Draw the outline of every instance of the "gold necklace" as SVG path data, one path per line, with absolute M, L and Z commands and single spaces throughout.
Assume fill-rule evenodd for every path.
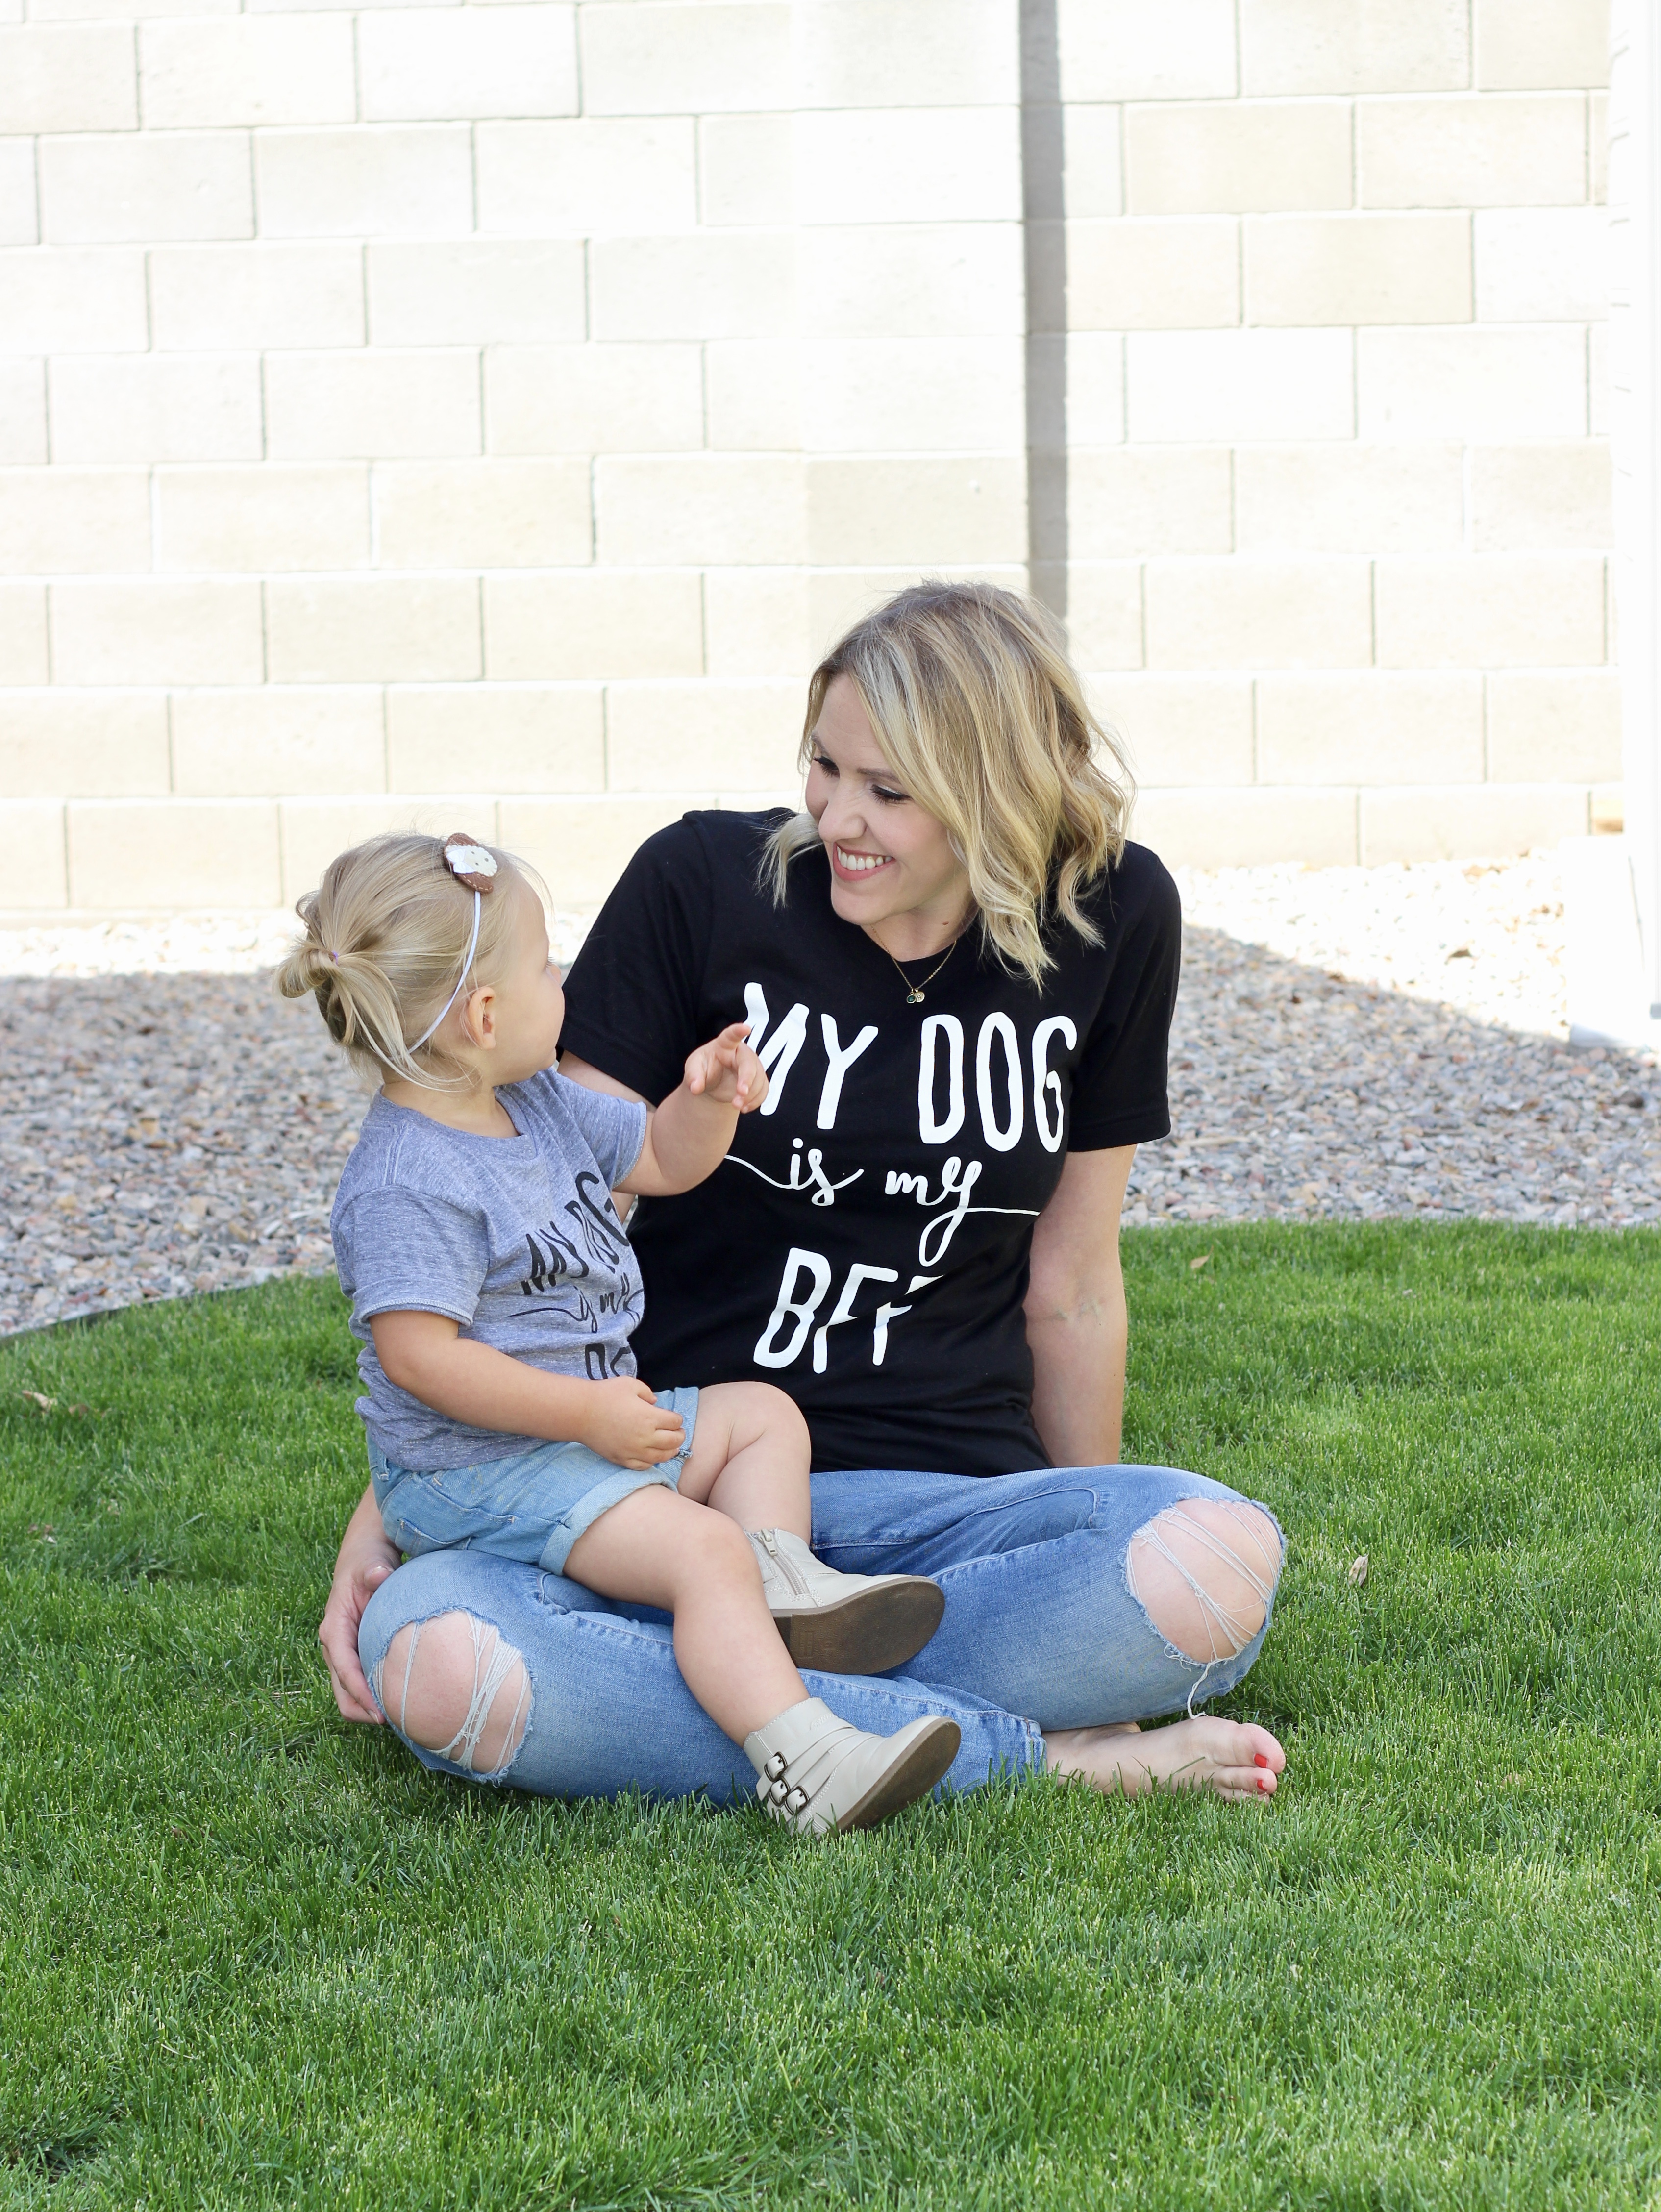
M 891 951 L 888 956 L 903 981 L 908 985 L 906 1003 L 915 1005 L 925 1002 L 925 988 L 940 975 L 955 951 L 958 938 L 954 938 L 938 965 L 918 984 L 913 984 Z

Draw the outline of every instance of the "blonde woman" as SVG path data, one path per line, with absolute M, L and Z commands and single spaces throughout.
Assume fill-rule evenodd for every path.
M 1285 1759 L 1271 1734 L 1196 1711 L 1243 1679 L 1267 1633 L 1283 1544 L 1270 1510 L 1194 1474 L 1118 1464 L 1127 1328 L 1117 1228 L 1135 1146 L 1167 1133 L 1166 1048 L 1181 948 L 1177 894 L 1155 856 L 1124 839 L 1128 781 L 1043 610 L 988 585 L 928 585 L 902 592 L 845 635 L 810 682 L 803 814 L 693 813 L 643 845 L 607 903 L 569 979 L 561 1073 L 592 1090 L 642 1102 L 664 1096 L 697 1042 L 743 1017 L 771 1087 L 716 1172 L 691 1192 L 642 1201 L 631 1226 L 647 1290 L 639 1371 L 695 1385 L 764 1380 L 795 1399 L 812 1435 L 813 1552 L 842 1571 L 934 1576 L 947 1594 L 943 1626 L 903 1672 L 873 1679 L 807 1674 L 811 1691 L 853 1726 L 884 1734 L 932 1711 L 960 1726 L 956 1786 L 1041 1765 L 1110 1790 L 1199 1787 L 1234 1800 L 1271 1796 Z M 379 1721 L 363 1669 L 380 1669 L 392 1723 L 429 1766 L 549 1794 L 735 1795 L 731 1747 L 680 1681 L 665 1622 L 534 1568 L 459 1551 L 399 1563 L 368 1497 L 349 1529 L 320 1632 L 343 1714 Z

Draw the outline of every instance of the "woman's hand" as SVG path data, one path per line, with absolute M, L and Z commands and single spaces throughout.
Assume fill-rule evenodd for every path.
M 741 1115 L 758 1109 L 767 1095 L 770 1081 L 754 1050 L 745 1042 L 750 1024 L 741 1023 L 730 1024 L 712 1041 L 693 1051 L 684 1064 L 684 1079 L 690 1092 L 719 1104 L 731 1105 Z
M 371 1692 L 358 1656 L 357 1634 L 362 1613 L 374 1591 L 400 1564 L 401 1555 L 386 1537 L 372 1488 L 366 1490 L 343 1538 L 329 1596 L 318 1632 L 339 1712 L 346 1720 L 380 1726 L 384 1718 Z
M 682 1447 L 684 1426 L 679 1416 L 658 1407 L 648 1384 L 636 1377 L 617 1376 L 581 1384 L 593 1411 L 585 1408 L 580 1440 L 602 1457 L 631 1471 L 642 1472 L 671 1459 Z

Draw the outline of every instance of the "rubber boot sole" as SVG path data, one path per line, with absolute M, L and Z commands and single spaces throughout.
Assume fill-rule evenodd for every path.
M 906 1577 L 828 1605 L 774 1612 L 773 1620 L 795 1665 L 830 1673 L 869 1674 L 882 1674 L 910 1659 L 928 1642 L 939 1626 L 945 1610 L 945 1594 L 937 1583 L 925 1577 Z
M 837 1818 L 837 1832 L 875 1826 L 928 1793 L 948 1771 L 960 1748 L 961 1733 L 957 1723 L 938 1716 L 911 1745 L 902 1759 L 878 1779 L 862 1797 Z

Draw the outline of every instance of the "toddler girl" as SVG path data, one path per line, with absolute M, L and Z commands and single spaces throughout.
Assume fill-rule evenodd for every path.
M 642 1277 L 609 1193 L 670 1195 L 701 1182 L 725 1158 L 739 1115 L 761 1104 L 768 1080 L 738 1023 L 690 1056 L 682 1084 L 654 1109 L 577 1086 L 553 1069 L 564 1000 L 538 895 L 513 859 L 466 837 L 382 836 L 338 857 L 298 910 L 307 931 L 277 973 L 285 996 L 313 991 L 332 1036 L 381 1079 L 340 1182 L 331 1225 L 341 1285 L 351 1300 L 374 1485 L 389 1538 L 408 1554 L 465 1544 L 538 1565 L 608 1597 L 671 1612 L 677 1660 L 691 1692 L 757 1768 L 757 1794 L 775 1815 L 804 1832 L 871 1825 L 933 1788 L 957 1753 L 960 1732 L 949 1718 L 931 1716 L 886 1737 L 854 1730 L 809 1693 L 790 1656 L 847 1672 L 880 1672 L 911 1656 L 939 1625 L 944 1595 L 926 1577 L 838 1576 L 811 1554 L 806 1425 L 789 1397 L 751 1382 L 654 1392 L 637 1376 L 629 1338 L 642 1311 Z

